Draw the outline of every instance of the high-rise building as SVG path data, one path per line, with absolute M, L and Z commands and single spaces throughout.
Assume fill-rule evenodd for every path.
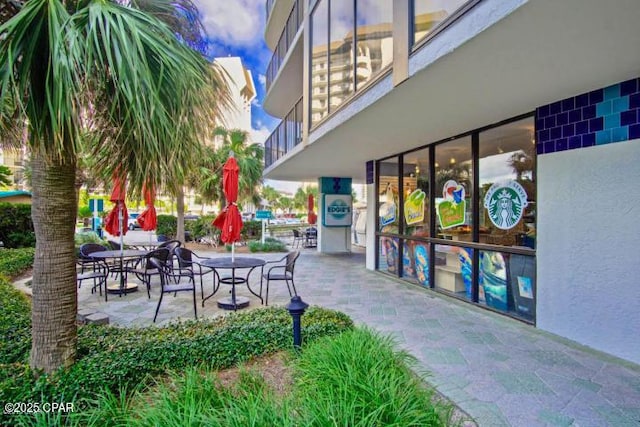
M 239 129 L 250 133 L 252 129 L 251 103 L 256 98 L 256 91 L 251 71 L 245 68 L 240 57 L 221 57 L 213 59 L 213 63 L 220 67 L 229 87 L 231 104 L 229 108 L 223 110 L 222 115 L 221 125 L 228 129 Z
M 640 3 L 635 0 L 596 1 L 586 0 L 267 0 L 266 44 L 274 51 L 267 72 L 267 94 L 262 105 L 268 113 L 283 119 L 265 144 L 265 178 L 295 181 L 318 181 L 320 187 L 318 252 L 349 252 L 353 235 L 350 231 L 351 183 L 367 185 L 366 222 L 358 219 L 358 233 L 366 235 L 366 267 L 494 311 L 639 364 L 640 340 L 632 339 L 640 328 L 637 242 L 640 226 L 635 214 L 640 211 L 640 86 Z

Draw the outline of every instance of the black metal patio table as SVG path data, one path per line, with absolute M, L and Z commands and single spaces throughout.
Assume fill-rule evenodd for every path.
M 125 294 L 130 292 L 134 292 L 138 290 L 138 285 L 135 283 L 127 283 L 126 269 L 124 267 L 124 260 L 130 261 L 141 258 L 148 253 L 148 251 L 142 250 L 124 249 L 126 250 L 117 250 L 99 251 L 91 253 L 90 256 L 94 258 L 106 260 L 107 259 L 115 259 L 119 260 L 120 283 L 107 286 L 107 292 L 114 293 Z
M 210 258 L 201 262 L 202 265 L 218 270 L 222 270 L 226 269 L 231 270 L 231 277 L 224 277 L 220 278 L 220 283 L 231 285 L 231 297 L 223 298 L 217 301 L 218 307 L 227 310 L 235 310 L 247 307 L 249 304 L 249 299 L 241 296 L 236 296 L 235 286 L 238 284 L 246 284 L 248 290 L 262 301 L 261 295 L 254 292 L 249 285 L 249 277 L 253 270 L 258 267 L 263 267 L 266 263 L 264 259 L 249 257 L 236 257 L 234 258 L 228 257 Z M 236 269 L 250 269 L 245 276 L 236 277 Z M 202 299 L 204 302 L 215 294 L 215 292 Z

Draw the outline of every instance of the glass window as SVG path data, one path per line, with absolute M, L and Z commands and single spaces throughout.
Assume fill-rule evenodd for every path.
M 428 237 L 430 228 L 429 179 L 430 171 L 429 152 L 428 148 L 410 153 L 404 155 L 404 169 L 403 173 L 404 191 L 404 202 L 403 211 L 405 218 L 405 227 L 404 234 L 410 236 Z
M 316 8 L 311 17 L 312 24 L 311 47 L 312 52 L 311 67 L 312 72 L 311 79 L 312 84 L 311 109 L 311 124 L 313 125 L 319 122 L 328 114 L 327 102 L 327 73 L 328 67 L 326 66 L 328 59 L 328 0 L 319 0 Z
M 371 79 L 385 67 L 391 63 L 393 58 L 392 12 L 393 6 L 393 0 L 357 0 L 356 5 L 357 14 L 356 25 L 356 84 L 358 88 Z
M 398 233 L 399 219 L 400 211 L 399 206 L 399 162 L 397 157 L 388 159 L 378 162 L 379 177 L 378 192 L 379 218 L 379 231 L 386 233 Z
M 461 247 L 444 245 L 435 245 L 434 287 L 436 288 L 466 299 L 471 300 L 472 294 L 473 249 Z
M 349 1 L 332 1 L 330 11 L 330 47 L 329 58 L 330 72 L 329 76 L 330 82 L 330 105 L 329 107 L 331 111 L 337 107 L 354 92 L 353 52 L 354 6 L 353 2 Z
M 533 321 L 535 310 L 534 306 L 536 281 L 535 272 L 535 257 L 494 251 L 480 251 L 479 286 L 479 303 L 500 311 L 509 312 L 526 320 Z
M 528 118 L 485 131 L 480 134 L 479 182 L 480 226 L 480 242 L 509 246 L 517 245 L 535 247 L 536 220 L 535 215 L 536 186 L 535 179 L 536 157 L 534 135 L 534 118 Z
M 413 282 L 429 288 L 429 244 L 424 242 L 406 239 L 404 242 L 402 260 L 402 266 L 403 270 L 402 275 L 403 279 Z
M 378 270 L 384 272 L 397 276 L 399 275 L 398 267 L 399 247 L 399 238 L 395 237 L 388 237 L 380 237 L 379 242 L 380 253 L 378 259 Z
M 413 21 L 414 43 L 419 41 L 433 31 L 439 24 L 445 20 L 469 0 L 413 0 Z
M 473 173 L 471 143 L 470 136 L 458 139 L 435 146 L 435 161 L 434 165 L 436 173 L 435 191 L 436 227 L 438 237 L 458 241 L 472 241 L 472 213 Z

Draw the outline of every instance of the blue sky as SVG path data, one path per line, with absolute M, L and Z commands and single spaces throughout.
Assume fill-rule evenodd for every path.
M 240 56 L 246 68 L 252 72 L 257 92 L 257 96 L 253 103 L 252 110 L 252 137 L 255 142 L 263 142 L 280 121 L 270 116 L 263 111 L 261 107 L 265 94 L 265 71 L 271 57 L 271 52 L 264 43 L 265 13 L 265 0 L 239 0 L 235 1 L 215 0 L 194 0 L 202 15 L 202 19 L 209 37 L 209 52 L 211 57 Z

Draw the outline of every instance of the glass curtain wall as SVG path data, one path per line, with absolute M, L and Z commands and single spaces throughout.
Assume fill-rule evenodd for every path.
M 528 117 L 472 133 L 463 137 L 439 143 L 378 162 L 378 269 L 404 279 L 530 322 L 535 322 L 535 292 L 536 160 L 533 117 Z
M 319 0 L 311 16 L 312 25 L 311 46 L 311 73 L 310 91 L 311 95 L 310 104 L 311 124 L 314 125 L 327 116 L 328 112 L 328 9 L 329 0 Z
M 336 110 L 358 90 L 378 76 L 384 68 L 392 64 L 393 52 L 392 21 L 392 0 L 318 0 L 311 15 L 311 100 L 311 127 L 323 120 L 327 115 Z
M 418 42 L 437 31 L 447 19 L 465 4 L 470 2 L 467 0 L 413 0 L 413 31 L 414 43 Z

